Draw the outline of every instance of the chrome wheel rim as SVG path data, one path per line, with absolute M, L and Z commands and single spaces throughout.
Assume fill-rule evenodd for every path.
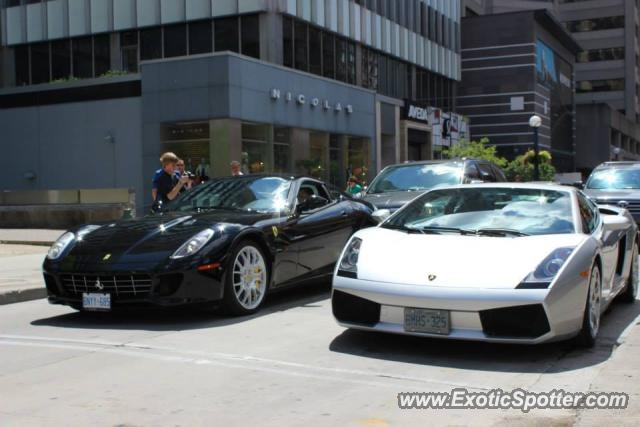
M 600 320 L 601 299 L 600 278 L 600 274 L 598 269 L 594 268 L 591 275 L 589 301 L 590 301 L 589 308 L 589 322 L 592 336 L 595 337 L 598 332 Z
M 246 246 L 239 251 L 234 261 L 233 274 L 233 287 L 235 296 L 238 303 L 244 308 L 249 310 L 257 308 L 261 303 L 265 295 L 267 282 L 266 265 L 262 255 L 259 250 L 252 246 Z

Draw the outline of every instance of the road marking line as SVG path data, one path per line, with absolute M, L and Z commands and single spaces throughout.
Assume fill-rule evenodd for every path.
M 160 361 L 190 363 L 198 365 L 208 365 L 213 364 L 226 367 L 261 371 L 312 378 L 332 380 L 371 385 L 381 385 L 397 387 L 386 382 L 354 379 L 348 379 L 343 376 L 353 376 L 402 382 L 408 381 L 419 384 L 435 384 L 448 387 L 462 387 L 472 390 L 487 390 L 487 387 L 443 381 L 424 379 L 390 373 L 377 372 L 340 368 L 334 368 L 310 365 L 293 362 L 243 355 L 213 352 L 183 350 L 174 348 L 131 343 L 121 343 L 102 341 L 88 341 L 73 339 L 29 336 L 11 335 L 0 335 L 0 345 L 43 347 L 48 347 L 81 351 L 104 352 L 136 357 L 146 357 Z M 176 356 L 158 354 L 158 352 L 172 353 Z M 270 363 L 273 367 L 260 366 Z M 291 369 L 297 369 L 304 372 L 295 372 Z M 244 364 L 233 363 L 239 362 Z

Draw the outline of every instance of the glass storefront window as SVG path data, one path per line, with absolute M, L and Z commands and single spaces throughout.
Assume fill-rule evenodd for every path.
M 270 129 L 270 125 L 262 125 L 256 124 L 242 123 L 242 156 L 241 165 L 244 173 L 260 173 L 272 171 L 270 159 L 269 146 L 267 136 Z
M 343 149 L 340 136 L 339 135 L 331 134 L 329 141 L 329 183 L 341 189 L 344 187 L 347 180 L 346 173 L 343 166 Z
M 284 16 L 283 21 L 283 65 L 287 67 L 293 67 L 293 20 L 289 17 Z
M 209 122 L 195 122 L 193 123 L 182 123 L 166 124 L 161 127 L 161 134 L 163 151 L 169 151 L 173 152 L 185 162 L 185 170 L 194 173 L 198 181 L 202 181 L 211 177 L 213 172 L 209 164 L 210 158 L 210 151 Z
M 364 138 L 350 137 L 348 141 L 347 162 L 348 174 L 355 176 L 365 185 L 369 183 L 374 176 L 369 176 L 370 162 L 370 143 L 368 139 Z
M 291 169 L 290 161 L 291 157 L 290 134 L 290 129 L 282 127 L 274 127 L 274 146 L 273 150 L 274 154 L 274 173 L 289 173 Z
M 328 156 L 328 134 L 317 132 L 310 132 L 310 138 L 309 140 L 310 144 L 309 159 L 304 162 L 304 168 L 307 174 L 318 179 L 327 179 L 328 174 L 326 161 Z

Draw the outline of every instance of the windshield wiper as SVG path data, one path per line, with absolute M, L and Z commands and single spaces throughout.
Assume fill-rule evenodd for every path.
M 476 230 L 471 230 L 459 228 L 451 227 L 427 226 L 418 228 L 425 233 L 436 234 L 447 233 L 458 233 L 462 235 L 472 235 L 476 234 Z
M 504 237 L 509 236 L 513 236 L 520 237 L 529 236 L 529 234 L 512 229 L 500 228 L 482 228 L 475 231 L 477 235 L 491 236 Z
M 390 224 L 384 224 L 382 228 L 384 228 L 401 231 L 409 233 L 414 233 L 427 234 L 422 230 L 420 229 L 410 228 L 398 225 Z

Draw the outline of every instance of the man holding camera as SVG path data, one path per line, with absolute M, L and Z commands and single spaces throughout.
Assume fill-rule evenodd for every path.
M 168 152 L 161 156 L 160 161 L 162 165 L 162 169 L 157 172 L 153 181 L 154 187 L 152 191 L 152 196 L 156 202 L 160 201 L 166 203 L 175 199 L 184 188 L 188 186 L 190 182 L 190 176 L 186 173 L 182 173 L 178 179 L 177 175 L 179 159 L 174 153 Z M 184 161 L 181 166 L 184 168 Z

